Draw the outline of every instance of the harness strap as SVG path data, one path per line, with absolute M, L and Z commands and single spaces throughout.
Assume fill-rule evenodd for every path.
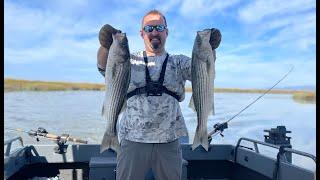
M 151 82 L 151 79 L 148 68 L 148 61 L 146 53 L 146 51 L 143 51 L 143 55 L 145 64 L 145 73 L 146 83 Z
M 127 99 L 135 95 L 147 93 L 147 96 L 151 95 L 152 96 L 161 96 L 163 92 L 169 95 L 170 95 L 179 101 L 179 97 L 176 93 L 169 90 L 164 86 L 163 85 L 166 67 L 169 55 L 167 54 L 165 61 L 163 63 L 162 68 L 160 74 L 159 80 L 157 81 L 152 81 L 150 75 L 149 71 L 147 66 L 148 62 L 147 56 L 145 51 L 143 51 L 144 61 L 146 65 L 145 68 L 146 86 L 138 88 L 132 91 L 127 94 Z
M 136 88 L 136 89 L 132 91 L 127 94 L 127 99 L 128 99 L 133 96 L 136 95 L 147 93 L 147 89 L 145 85 L 144 87 Z M 175 93 L 169 90 L 164 86 L 162 87 L 164 87 L 163 92 L 164 93 L 165 93 L 172 96 L 173 97 L 178 101 L 179 101 L 179 96 Z
M 164 79 L 166 68 L 167 63 L 169 55 L 167 54 L 165 61 L 163 63 L 160 75 L 158 82 L 163 86 Z

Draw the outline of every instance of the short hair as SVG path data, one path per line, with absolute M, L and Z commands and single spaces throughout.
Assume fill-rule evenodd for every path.
M 165 17 L 161 12 L 155 9 L 154 9 L 150 11 L 143 16 L 142 21 L 142 25 L 143 27 L 143 22 L 145 17 L 151 14 L 155 14 L 154 15 L 156 14 L 159 15 L 164 19 L 165 25 L 166 27 L 167 25 L 166 18 Z

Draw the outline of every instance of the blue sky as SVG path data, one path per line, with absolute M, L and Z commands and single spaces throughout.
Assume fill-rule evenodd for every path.
M 215 87 L 257 88 L 269 88 L 278 80 L 294 65 L 296 69 L 277 87 L 296 86 L 315 86 L 316 82 L 316 0 L 198 0 L 175 0 L 167 1 L 155 0 L 151 1 L 145 0 L 92 1 L 86 0 L 46 0 L 4 0 L 4 78 L 14 78 L 35 80 L 104 83 L 104 79 L 98 72 L 96 66 L 97 50 L 99 46 L 98 33 L 101 27 L 108 23 L 128 34 L 130 52 L 143 51 L 144 45 L 139 33 L 141 25 L 141 19 L 145 13 L 152 9 L 158 9 L 165 14 L 168 24 L 169 34 L 166 45 L 166 50 L 172 54 L 183 54 L 190 57 L 196 32 L 206 28 L 218 28 L 222 34 L 222 41 L 217 51 Z

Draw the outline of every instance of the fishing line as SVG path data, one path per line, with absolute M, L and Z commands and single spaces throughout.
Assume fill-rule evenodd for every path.
M 245 110 L 261 98 L 271 90 L 278 84 L 286 77 L 287 77 L 287 75 L 293 70 L 293 66 L 286 75 L 285 73 L 285 76 L 284 76 L 275 84 L 265 92 L 262 94 L 256 99 L 252 102 L 239 112 L 231 118 L 225 122 L 229 122 Z
M 222 134 L 221 134 L 224 129 L 228 128 L 228 123 L 244 111 L 261 98 L 271 90 L 284 79 L 288 76 L 289 72 L 290 74 L 294 68 L 293 64 L 291 68 L 280 80 L 279 80 L 271 87 L 262 94 L 252 102 L 246 106 L 246 107 L 241 110 L 236 114 L 233 116 L 228 120 L 222 123 L 218 123 L 214 125 L 214 130 L 209 133 L 208 136 L 209 141 L 211 141 L 213 136 L 220 132 L 220 135 L 223 136 Z

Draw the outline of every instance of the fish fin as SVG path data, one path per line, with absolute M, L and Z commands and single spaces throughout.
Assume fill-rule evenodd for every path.
M 110 135 L 105 132 L 102 142 L 100 146 L 100 153 L 101 153 L 108 149 L 112 149 L 113 150 L 117 153 L 119 152 L 120 147 L 117 135 Z
M 194 106 L 193 94 L 190 99 L 190 101 L 188 107 L 190 108 L 195 112 L 196 112 L 195 105 Z
M 207 130 L 205 130 L 202 132 L 198 130 L 198 129 L 197 127 L 196 133 L 194 137 L 194 140 L 192 146 L 192 150 L 196 149 L 197 147 L 201 145 L 207 152 L 208 150 L 209 144 L 208 139 L 208 135 Z

